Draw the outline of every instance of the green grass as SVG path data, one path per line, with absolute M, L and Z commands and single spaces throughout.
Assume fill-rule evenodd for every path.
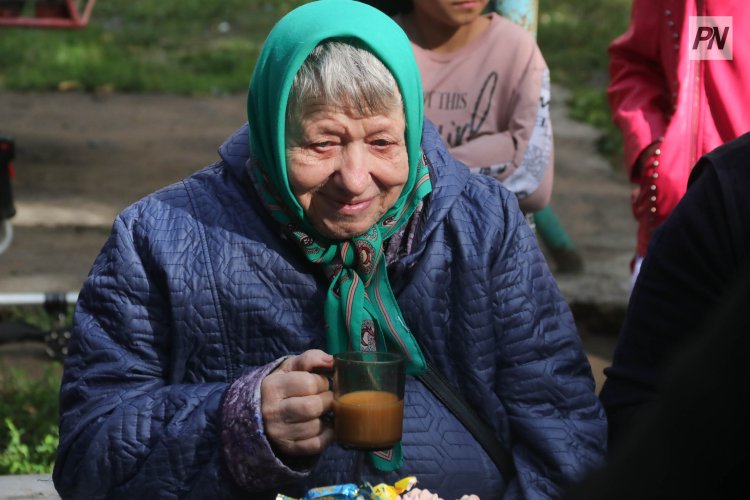
M 27 372 L 0 364 L 0 474 L 51 473 L 58 441 L 58 396 L 62 373 L 62 363 L 49 361 L 42 374 Z M 67 308 L 61 319 L 56 313 L 52 315 L 39 306 L 20 306 L 0 309 L 0 323 L 24 323 L 43 332 L 62 326 L 58 322 L 68 325 L 72 319 L 72 305 Z
M 271 26 L 286 12 L 304 1 L 223 0 L 219 2 L 208 2 L 204 0 L 106 0 L 97 2 L 88 26 L 81 30 L 0 28 L 0 88 L 15 90 L 51 90 L 61 88 L 78 88 L 90 91 L 100 89 L 129 92 L 160 92 L 190 95 L 235 93 L 244 91 L 261 45 Z
M 622 140 L 619 132 L 612 123 L 606 93 L 609 60 L 606 51 L 609 44 L 626 30 L 630 17 L 631 0 L 539 0 L 538 43 L 550 68 L 552 80 L 568 88 L 572 94 L 568 106 L 571 117 L 589 123 L 603 132 L 598 144 L 600 151 L 618 167 L 621 163 Z
M 61 374 L 61 366 L 52 362 L 40 379 L 33 379 L 21 371 L 0 367 L 0 475 L 13 474 L 50 473 L 53 465 L 58 441 L 58 397 Z
M 284 14 L 305 0 L 223 0 L 219 2 L 200 0 L 101 0 L 96 3 L 89 25 L 81 30 L 63 30 L 16 28 L 0 28 L 0 89 L 29 90 L 81 89 L 88 91 L 155 92 L 189 95 L 217 95 L 244 92 L 261 45 L 271 26 Z M 599 144 L 604 155 L 615 158 L 621 149 L 621 138 L 611 122 L 605 92 L 608 76 L 606 46 L 625 30 L 629 19 L 631 0 L 539 0 L 538 41 L 551 70 L 553 81 L 568 87 L 572 93 L 569 106 L 572 117 L 591 124 L 603 131 Z

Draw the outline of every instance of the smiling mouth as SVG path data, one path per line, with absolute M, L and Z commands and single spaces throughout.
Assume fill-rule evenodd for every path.
M 329 199 L 330 203 L 340 215 L 357 215 L 367 210 L 373 204 L 373 198 L 368 198 L 370 199 L 355 201 L 341 201 L 333 199 Z

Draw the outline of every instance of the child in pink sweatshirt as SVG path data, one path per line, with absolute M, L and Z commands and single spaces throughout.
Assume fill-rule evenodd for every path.
M 413 0 L 411 7 L 393 16 L 410 38 L 423 82 L 425 101 L 425 114 L 438 128 L 453 155 L 474 170 L 496 177 L 510 190 L 516 194 L 523 211 L 532 212 L 545 207 L 550 200 L 553 181 L 553 142 L 549 110 L 550 90 L 549 71 L 533 37 L 521 27 L 495 13 L 483 14 L 490 0 Z

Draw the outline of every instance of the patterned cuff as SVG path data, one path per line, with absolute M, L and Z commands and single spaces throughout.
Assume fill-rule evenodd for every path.
M 264 490 L 303 478 L 309 474 L 310 470 L 294 470 L 281 461 L 275 454 L 265 434 L 261 409 L 261 381 L 284 361 L 285 357 L 269 364 L 246 372 L 232 384 L 228 390 L 222 406 L 222 440 L 224 455 L 231 473 L 239 485 L 246 489 L 253 491 Z

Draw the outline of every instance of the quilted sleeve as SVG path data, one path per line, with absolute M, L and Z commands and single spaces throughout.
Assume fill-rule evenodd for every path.
M 112 233 L 96 260 L 80 294 L 75 315 L 73 332 L 65 365 L 60 397 L 60 442 L 53 478 L 61 498 L 221 498 L 237 496 L 240 491 L 223 462 L 220 442 L 220 407 L 230 383 L 223 381 L 208 383 L 185 383 L 169 380 L 170 309 L 167 297 L 158 280 L 149 275 L 137 251 L 128 223 L 119 216 L 114 224 Z
M 491 265 L 492 288 L 497 306 L 495 320 L 497 341 L 495 390 L 507 413 L 514 462 L 518 471 L 518 486 L 524 493 L 524 498 L 557 498 L 566 484 L 581 478 L 587 472 L 603 464 L 607 440 L 606 418 L 596 395 L 594 380 L 570 311 L 547 267 L 534 236 L 518 210 L 506 209 L 507 229 L 500 243 L 498 256 Z
M 224 453 L 233 476 L 237 482 L 249 491 L 256 492 L 267 490 L 270 485 L 274 485 L 295 482 L 308 476 L 318 459 L 317 455 L 310 457 L 296 457 L 293 468 L 276 455 L 265 434 L 261 408 L 261 383 L 263 378 L 274 370 L 287 357 L 284 357 L 259 369 L 252 370 L 242 376 L 232 384 L 224 401 L 222 415 L 222 436 Z

